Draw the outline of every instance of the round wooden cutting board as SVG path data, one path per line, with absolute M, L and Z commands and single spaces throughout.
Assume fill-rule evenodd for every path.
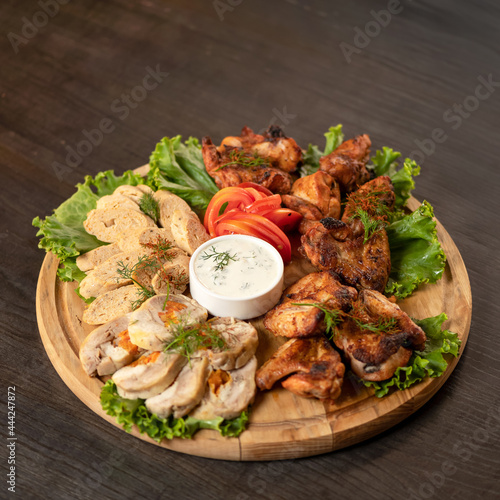
M 442 225 L 437 222 L 438 236 L 447 257 L 447 263 L 442 279 L 435 284 L 422 286 L 410 297 L 400 302 L 400 306 L 412 317 L 423 318 L 445 312 L 450 319 L 443 326 L 457 333 L 462 341 L 459 358 L 450 357 L 448 369 L 440 378 L 427 379 L 404 391 L 395 391 L 381 399 L 374 396 L 372 391 L 359 384 L 348 370 L 340 397 L 334 404 L 299 397 L 279 387 L 267 392 L 259 392 L 251 409 L 249 427 L 237 438 L 225 438 L 211 430 L 201 430 L 191 440 L 183 439 L 163 440 L 159 446 L 184 453 L 225 460 L 275 460 L 304 457 L 333 451 L 365 440 L 393 426 L 418 409 L 436 393 L 453 371 L 466 344 L 471 320 L 471 293 L 467 272 L 457 247 Z M 119 428 L 121 426 L 101 409 L 99 397 L 103 383 L 100 379 L 88 377 L 81 368 L 78 354 L 80 343 L 94 327 L 84 324 L 81 319 L 85 305 L 74 292 L 77 284 L 60 282 L 57 278 L 58 259 L 50 252 L 44 260 L 38 280 L 36 308 L 39 328 L 44 347 L 53 365 L 67 386 L 93 411 Z M 259 319 L 253 322 L 259 331 L 260 343 L 257 355 L 260 365 L 286 340 L 276 338 L 267 333 Z M 286 268 L 286 286 L 311 271 L 304 262 L 294 262 Z M 132 435 L 154 444 L 159 445 L 135 428 Z M 420 204 L 413 197 L 409 203 L 410 210 L 416 209 Z

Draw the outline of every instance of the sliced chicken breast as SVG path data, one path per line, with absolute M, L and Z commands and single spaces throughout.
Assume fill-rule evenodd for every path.
M 163 392 L 151 398 L 147 399 L 145 403 L 148 410 L 161 418 L 165 418 L 173 414 L 174 418 L 180 418 L 190 412 L 200 401 L 204 394 L 210 369 L 207 357 L 206 358 L 192 359 L 184 366 L 173 384 Z
M 167 295 L 158 295 L 153 297 L 142 304 L 140 308 L 133 312 L 130 318 L 129 332 L 131 341 L 136 345 L 145 349 L 152 350 L 160 350 L 165 347 L 165 344 L 173 340 L 176 334 L 176 326 L 182 321 L 182 325 L 187 325 L 205 321 L 208 315 L 208 311 L 195 301 L 183 295 L 175 294 L 170 294 L 167 301 Z
M 249 323 L 231 318 L 227 317 L 225 318 L 217 318 L 209 323 L 210 327 L 219 332 L 221 336 L 225 341 L 225 346 L 221 349 L 213 349 L 199 350 L 192 357 L 208 357 L 211 366 L 215 370 L 232 370 L 240 368 L 246 364 L 255 354 L 258 344 L 258 334 L 256 329 Z
M 139 359 L 115 372 L 112 378 L 116 385 L 120 396 L 127 399 L 146 399 L 152 397 L 161 393 L 172 384 L 182 368 L 187 362 L 187 358 L 175 353 L 166 353 L 158 351 L 149 351 L 141 356 Z
M 257 364 L 257 360 L 254 355 L 244 366 L 236 370 L 227 371 L 219 369 L 211 372 L 208 379 L 208 385 L 202 400 L 200 404 L 192 411 L 190 415 L 197 419 L 208 420 L 218 417 L 229 419 L 239 416 L 242 411 L 246 409 L 253 400 L 256 392 L 255 375 Z
M 110 375 L 119 369 L 135 360 L 142 354 L 143 350 L 131 343 L 128 333 L 129 314 L 109 322 L 93 330 L 82 343 L 80 347 L 79 355 L 82 366 L 86 373 L 91 376 L 100 375 L 98 376 Z

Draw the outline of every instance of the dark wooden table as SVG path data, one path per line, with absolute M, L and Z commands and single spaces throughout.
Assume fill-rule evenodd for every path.
M 340 1 L 294 0 L 140 1 L 11 1 L 1 2 L 2 36 L 0 43 L 1 292 L 2 470 L 1 498 L 7 498 L 7 387 L 16 386 L 16 469 L 18 498 L 180 498 L 184 499 L 398 498 L 500 498 L 499 292 L 498 158 L 500 102 L 500 9 L 497 1 Z M 53 369 L 39 338 L 35 313 L 35 287 L 44 252 L 38 249 L 32 217 L 47 215 L 74 191 L 85 175 L 111 168 L 118 172 L 144 164 L 162 135 L 211 136 L 216 140 L 238 132 L 244 124 L 260 130 L 274 122 L 305 147 L 310 142 L 323 144 L 323 132 L 331 125 L 343 123 L 347 136 L 368 132 L 376 148 L 387 145 L 416 158 L 423 166 L 414 196 L 431 201 L 436 214 L 457 243 L 468 269 L 473 291 L 473 320 L 468 345 L 456 371 L 433 399 L 399 426 L 361 444 L 328 455 L 271 463 L 232 463 L 176 454 L 137 440 L 100 419 L 73 395 Z M 90 133 L 95 143 L 88 151 L 80 144 Z M 67 158 L 69 149 L 79 148 L 80 157 Z

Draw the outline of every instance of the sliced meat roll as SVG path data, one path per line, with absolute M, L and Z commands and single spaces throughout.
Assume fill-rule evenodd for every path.
M 139 299 L 138 288 L 134 285 L 127 285 L 111 291 L 99 296 L 84 310 L 82 318 L 85 323 L 92 325 L 101 325 L 126 314 L 132 311 L 132 304 Z
M 173 243 L 173 237 L 170 229 L 154 227 L 149 227 L 147 228 L 139 228 L 122 234 L 117 240 L 117 244 L 123 252 L 129 252 L 141 249 L 145 246 L 157 243 L 159 239 Z
M 100 375 L 98 376 L 110 375 L 119 369 L 133 361 L 142 354 L 143 350 L 131 343 L 128 333 L 129 314 L 109 322 L 97 328 L 90 333 L 82 343 L 80 347 L 79 355 L 82 366 L 86 373 L 91 376 Z
M 113 243 L 114 244 L 109 244 L 100 246 L 77 257 L 76 259 L 76 263 L 78 267 L 81 271 L 86 272 L 91 270 L 103 263 L 108 259 L 114 255 L 121 252 L 121 250 L 117 244 Z
M 98 266 L 81 281 L 80 286 L 80 293 L 84 298 L 96 297 L 110 291 L 125 285 L 131 284 L 132 280 L 121 277 L 117 271 L 122 264 L 131 268 L 139 261 L 140 257 L 148 253 L 147 249 L 143 249 L 138 251 L 126 253 L 117 253 Z
M 200 405 L 193 410 L 190 415 L 197 419 L 208 420 L 218 417 L 229 419 L 239 416 L 242 411 L 246 409 L 253 400 L 256 392 L 255 378 L 255 374 L 257 366 L 257 358 L 254 356 L 242 367 L 236 370 L 227 371 L 223 370 L 216 370 L 211 372 L 208 379 L 208 385 Z
M 170 192 L 165 190 L 159 190 L 154 193 L 154 199 L 158 202 L 160 214 L 159 220 L 160 226 L 167 229 L 171 228 L 173 213 L 178 210 L 187 213 L 191 213 L 192 211 L 189 205 L 184 200 Z
M 97 237 L 100 241 L 112 243 L 117 241 L 122 233 L 141 227 L 155 227 L 154 221 L 143 213 L 127 208 L 116 208 L 114 209 L 94 209 L 89 212 L 86 219 L 83 224 L 86 231 L 91 234 Z
M 116 195 L 121 195 L 136 203 L 138 206 L 141 200 L 141 199 L 145 193 L 144 189 L 148 189 L 146 192 L 152 193 L 152 191 L 149 187 L 144 185 L 140 187 L 139 186 L 123 185 L 116 188 L 113 194 Z
M 231 318 L 227 317 L 225 318 L 218 318 L 209 322 L 210 327 L 219 332 L 221 337 L 225 340 L 225 346 L 221 349 L 209 349 L 197 351 L 193 356 L 196 357 L 208 357 L 208 358 L 213 369 L 230 370 L 238 369 L 246 364 L 255 354 L 258 344 L 258 334 L 256 329 L 249 323 Z
M 151 285 L 156 294 L 177 293 L 183 293 L 189 283 L 189 264 L 190 258 L 182 252 L 178 254 L 175 258 L 163 265 L 163 269 L 157 272 L 151 281 Z
M 150 350 L 160 350 L 165 347 L 165 344 L 173 340 L 176 334 L 176 326 L 182 321 L 182 325 L 187 325 L 205 321 L 208 315 L 208 311 L 195 301 L 183 295 L 170 294 L 167 301 L 167 295 L 158 295 L 153 297 L 142 304 L 140 308 L 133 312 L 130 318 L 129 332 L 131 341 L 138 346 Z
M 146 399 L 152 397 L 161 393 L 172 384 L 182 368 L 187 362 L 187 358 L 178 354 L 156 351 L 143 354 L 139 359 L 115 372 L 112 378 L 116 385 L 120 396 L 127 399 Z
M 122 208 L 131 209 L 136 211 L 140 211 L 139 205 L 134 201 L 127 197 L 120 194 L 113 194 L 104 196 L 97 201 L 96 209 L 111 209 Z
M 196 249 L 210 238 L 203 225 L 200 221 L 197 215 L 193 212 L 188 213 L 181 210 L 175 210 L 172 215 L 171 222 L 171 229 L 175 244 L 189 255 L 192 255 Z
M 207 358 L 200 358 L 198 359 L 191 359 L 189 363 L 184 366 L 173 384 L 163 392 L 151 398 L 147 399 L 145 403 L 148 410 L 161 418 L 165 418 L 173 414 L 174 418 L 180 418 L 190 412 L 200 401 L 204 394 L 209 372 L 209 364 Z

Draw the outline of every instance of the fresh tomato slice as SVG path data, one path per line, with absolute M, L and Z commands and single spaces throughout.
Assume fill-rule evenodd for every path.
M 289 239 L 279 227 L 264 217 L 257 214 L 250 214 L 241 212 L 224 217 L 216 222 L 215 232 L 217 236 L 221 236 L 225 234 L 244 234 L 260 238 L 269 243 L 277 249 L 286 264 L 291 260 L 291 245 Z
M 238 187 L 247 188 L 252 188 L 268 196 L 274 195 L 273 194 L 270 190 L 265 187 L 253 182 L 243 182 L 238 185 Z
M 242 188 L 249 194 L 253 197 L 254 201 L 259 200 L 266 198 L 267 198 L 268 195 L 267 195 L 262 192 L 255 189 L 251 187 L 245 187 L 247 188 Z
M 204 226 L 212 237 L 215 235 L 214 228 L 215 230 L 214 224 L 217 218 L 224 213 L 230 210 L 238 208 L 243 209 L 255 201 L 253 197 L 243 188 L 233 187 L 226 187 L 217 192 L 211 200 L 207 208 L 204 219 Z
M 286 208 L 276 208 L 259 214 L 263 216 L 278 226 L 282 230 L 285 232 L 289 232 L 295 230 L 299 224 L 303 217 L 300 213 L 290 209 Z
M 263 214 L 263 212 L 267 212 L 274 209 L 278 209 L 281 205 L 281 196 L 278 194 L 274 194 L 276 195 L 269 196 L 259 200 L 254 201 L 253 203 L 246 207 L 245 211 L 249 213 Z

